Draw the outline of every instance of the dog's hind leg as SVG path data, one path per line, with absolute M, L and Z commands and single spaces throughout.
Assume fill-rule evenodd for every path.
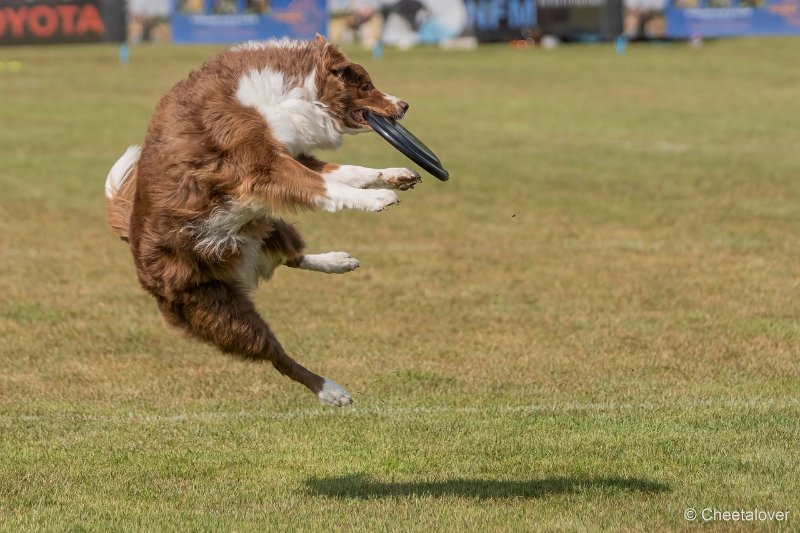
M 351 165 L 342 165 L 334 163 L 325 163 L 312 156 L 300 155 L 297 160 L 310 169 L 321 174 L 327 180 L 329 179 L 356 188 L 390 188 L 402 190 L 409 190 L 422 181 L 420 175 L 411 169 L 403 168 L 395 168 L 375 169 Z
M 272 219 L 270 222 L 272 227 L 268 236 L 262 240 L 262 250 L 268 257 L 285 257 L 283 264 L 290 267 L 328 273 L 344 273 L 354 270 L 359 267 L 359 261 L 346 252 L 330 252 L 318 254 L 302 254 L 305 245 L 300 235 L 291 225 L 280 219 Z
M 199 285 L 182 293 L 178 302 L 159 302 L 159 307 L 166 321 L 200 339 L 214 345 L 224 352 L 244 359 L 269 362 L 282 374 L 304 385 L 324 401 L 333 405 L 342 406 L 352 403 L 352 396 L 339 385 L 310 371 L 291 358 L 285 351 L 266 323 L 257 312 L 253 304 L 244 292 L 224 282 L 215 281 Z

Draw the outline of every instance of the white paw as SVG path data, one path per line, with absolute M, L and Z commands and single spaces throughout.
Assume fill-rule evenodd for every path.
M 344 252 L 327 252 L 327 253 L 308 255 L 304 259 L 304 263 L 315 266 L 315 269 L 326 273 L 345 273 L 357 269 L 360 265 L 359 261 L 348 253 Z
M 341 406 L 350 405 L 352 402 L 352 395 L 336 383 L 326 378 L 325 379 L 322 390 L 318 394 L 320 400 L 334 406 Z
M 363 190 L 362 192 L 365 196 L 364 209 L 368 211 L 381 211 L 392 205 L 399 204 L 399 199 L 397 195 L 394 191 L 383 189 L 378 190 Z
M 344 252 L 329 252 L 320 255 L 325 255 L 325 260 L 328 266 L 330 273 L 342 273 L 349 272 L 358 268 L 360 265 L 359 261 L 348 253 Z
M 393 187 L 402 190 L 407 190 L 414 187 L 414 186 L 422 181 L 421 177 L 416 171 L 406 168 L 388 168 L 382 170 L 382 180 Z

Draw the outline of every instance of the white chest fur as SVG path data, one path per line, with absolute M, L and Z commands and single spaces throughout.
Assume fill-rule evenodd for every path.
M 243 227 L 253 220 L 269 216 L 269 211 L 265 205 L 256 203 L 244 204 L 231 202 L 217 208 L 203 222 L 186 227 L 196 239 L 195 250 L 206 257 L 220 259 L 228 257 L 235 258 L 237 275 L 243 286 L 251 290 L 256 288 L 259 278 L 268 279 L 272 273 L 286 258 L 265 255 L 262 240 L 242 233 Z

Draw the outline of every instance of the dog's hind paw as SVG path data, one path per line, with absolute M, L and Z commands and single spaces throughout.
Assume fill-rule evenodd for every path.
M 326 378 L 325 379 L 322 390 L 318 394 L 319 400 L 334 406 L 341 406 L 350 405 L 352 402 L 352 395 L 336 383 Z
M 345 273 L 354 270 L 360 266 L 358 260 L 353 257 L 348 253 L 344 252 L 327 252 L 320 254 L 311 254 L 305 255 L 299 266 L 305 269 L 329 273 Z

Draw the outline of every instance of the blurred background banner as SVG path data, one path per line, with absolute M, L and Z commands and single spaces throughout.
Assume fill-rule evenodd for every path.
M 420 43 L 446 43 L 457 39 L 471 38 L 480 42 L 499 42 L 530 39 L 543 35 L 553 35 L 566 39 L 578 40 L 611 39 L 622 33 L 622 0 L 331 0 L 331 37 L 340 42 L 360 41 L 368 45 L 379 40 L 384 44 L 405 47 Z
M 0 45 L 45 43 L 124 42 L 229 43 L 274 38 L 311 39 L 317 31 L 340 43 L 359 43 L 367 47 L 386 45 L 406 48 L 419 44 L 436 44 L 446 47 L 472 48 L 480 42 L 510 42 L 514 45 L 530 46 L 549 36 L 566 41 L 612 40 L 621 35 L 637 40 L 702 38 L 754 35 L 800 34 L 800 0 L 0 0 Z
M 668 36 L 673 38 L 714 37 L 748 35 L 765 35 L 800 34 L 800 0 L 670 0 L 666 10 L 666 31 Z
M 537 7 L 534 0 L 462 0 L 467 14 L 463 33 L 473 33 L 480 42 L 493 42 L 508 41 L 521 38 L 524 33 L 533 30 L 537 23 Z
M 69 43 L 88 42 L 123 42 L 127 39 L 126 28 L 126 9 L 125 2 L 121 0 L 0 0 L 0 45 Z
M 328 18 L 327 0 L 175 0 L 171 20 L 173 41 L 179 43 L 228 43 L 282 37 L 301 39 L 313 38 L 316 32 L 327 34 Z
M 541 34 L 552 35 L 565 39 L 582 40 L 610 40 L 621 34 L 623 30 L 622 13 L 622 0 L 537 0 L 538 18 L 538 30 Z

